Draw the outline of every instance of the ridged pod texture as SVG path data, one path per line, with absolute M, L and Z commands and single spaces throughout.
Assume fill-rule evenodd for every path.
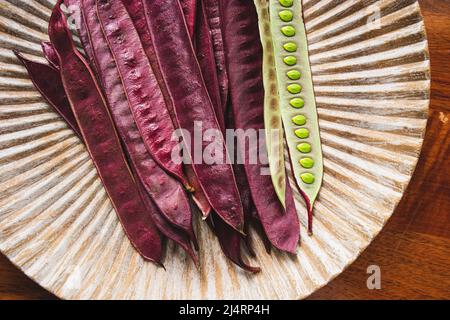
M 315 96 L 309 59 L 308 44 L 303 18 L 303 10 L 301 0 L 293 0 L 290 7 L 283 6 L 279 0 L 270 0 L 270 13 L 271 31 L 273 38 L 273 46 L 276 58 L 275 63 L 279 87 L 280 103 L 281 112 L 294 179 L 305 199 L 309 218 L 309 232 L 312 232 L 312 209 L 321 187 L 323 176 L 323 160 L 319 124 Z M 311 151 L 307 153 L 300 152 L 297 147 L 302 143 L 308 143 L 311 147 Z M 290 21 L 283 21 L 280 17 L 280 12 L 292 12 Z M 299 71 L 300 79 L 295 80 L 289 79 L 288 72 Z M 296 50 L 292 52 L 284 48 L 285 43 L 292 43 L 296 45 Z M 289 27 L 293 34 L 285 32 L 283 28 Z M 295 61 L 294 65 L 285 61 L 289 58 Z M 299 106 L 293 101 L 303 101 Z
M 223 160 L 218 163 L 208 164 L 203 159 L 195 159 L 196 149 L 195 143 L 190 144 L 189 154 L 193 160 L 193 168 L 202 188 L 214 211 L 232 227 L 241 232 L 244 225 L 244 219 L 242 207 L 232 167 L 227 160 L 228 152 L 220 126 L 214 114 L 212 104 L 206 88 L 196 56 L 189 38 L 180 4 L 176 0 L 154 1 L 146 0 L 145 5 L 145 11 L 163 76 L 173 99 L 175 115 L 179 127 L 185 130 L 185 141 L 190 141 L 195 134 L 197 125 L 202 136 L 208 130 L 213 130 L 217 136 L 216 142 L 220 150 L 212 153 L 219 153 Z M 203 139 L 200 151 L 208 149 L 209 142 Z
M 124 86 L 128 101 L 140 133 L 148 150 L 158 164 L 169 173 L 181 181 L 185 186 L 189 185 L 183 173 L 182 164 L 173 161 L 172 154 L 179 148 L 178 142 L 172 139 L 175 130 L 162 93 L 138 34 L 123 4 L 119 1 L 98 0 L 97 5 L 97 10 L 104 34 L 115 60 Z
M 87 148 L 113 204 L 117 211 L 118 216 L 129 239 L 138 252 L 145 258 L 159 264 L 161 260 L 162 250 L 159 234 L 143 202 L 130 171 L 113 123 L 100 89 L 96 83 L 95 77 L 84 59 L 75 48 L 68 29 L 64 15 L 57 5 L 53 11 L 49 25 L 49 33 L 51 41 L 58 55 L 62 82 Z
M 264 93 L 262 69 L 262 48 L 259 35 L 257 11 L 252 1 L 246 2 L 238 0 L 222 1 L 222 16 L 226 57 L 230 82 L 230 100 L 233 112 L 235 127 L 247 131 L 260 132 L 264 127 Z M 291 187 L 286 179 L 286 211 L 282 205 L 273 187 L 270 175 L 263 174 L 264 167 L 260 162 L 255 164 L 250 162 L 250 155 L 259 154 L 258 145 L 248 144 L 241 140 L 238 146 L 244 158 L 244 166 L 254 203 L 263 227 L 272 244 L 277 248 L 284 251 L 295 253 L 298 245 L 300 229 L 296 209 L 293 201 Z

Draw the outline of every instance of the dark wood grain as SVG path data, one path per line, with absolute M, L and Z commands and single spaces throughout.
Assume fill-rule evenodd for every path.
M 450 12 L 450 0 L 420 0 L 421 5 L 427 28 L 432 69 L 432 85 L 430 118 L 422 153 L 417 168 L 406 193 L 393 216 L 380 234 L 364 253 L 345 271 L 328 285 L 312 295 L 309 299 L 450 299 L 450 161 Z M 0 299 L 54 299 L 54 297 L 25 276 L 4 257 L 0 255 Z M 366 271 L 369 265 L 378 265 L 381 269 L 381 290 L 368 290 L 366 283 L 368 275 Z
M 429 120 L 423 149 L 415 173 L 405 194 L 394 214 L 383 230 L 364 253 L 345 271 L 328 285 L 312 295 L 309 299 L 450 299 L 450 131 L 450 1 L 438 0 L 421 0 L 420 3 L 425 20 L 428 35 L 432 75 L 432 87 Z M 371 265 L 378 265 L 381 269 L 381 290 L 368 290 L 366 283 L 368 277 L 367 268 Z

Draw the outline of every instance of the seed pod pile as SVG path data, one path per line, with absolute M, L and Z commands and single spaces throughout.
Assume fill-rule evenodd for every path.
M 49 42 L 42 42 L 42 52 L 48 64 L 28 60 L 19 52 L 14 52 L 27 70 L 34 85 L 48 103 L 66 122 L 86 146 L 129 241 L 144 259 L 163 266 L 165 239 L 170 240 L 183 249 L 195 264 L 199 265 L 201 246 L 194 231 L 194 218 L 206 223 L 215 234 L 225 256 L 245 271 L 256 273 L 262 269 L 246 261 L 245 253 L 257 259 L 252 246 L 253 228 L 262 238 L 269 254 L 273 248 L 296 255 L 300 238 L 299 220 L 284 160 L 284 142 L 286 138 L 295 183 L 307 202 L 310 232 L 312 228 L 312 206 L 318 194 L 323 173 L 319 130 L 300 0 L 107 0 L 59 0 L 53 10 L 49 25 Z M 257 132 L 257 147 L 235 136 L 239 132 Z M 80 14 L 75 28 L 69 29 L 66 15 L 76 11 Z M 77 48 L 73 39 L 74 34 L 81 39 L 82 48 Z M 228 130 L 233 130 L 232 141 L 228 140 Z M 253 154 L 258 154 L 256 164 L 251 160 Z M 63 11 L 62 3 L 69 8 L 69 13 Z

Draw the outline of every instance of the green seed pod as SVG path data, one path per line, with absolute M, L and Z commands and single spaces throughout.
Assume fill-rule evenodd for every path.
M 298 109 L 299 108 L 303 108 L 304 106 L 304 100 L 300 98 L 295 98 L 290 100 L 290 105 L 293 107 Z
M 293 17 L 293 12 L 290 10 L 283 10 L 279 12 L 279 16 L 281 20 L 285 22 L 289 22 L 292 21 Z
M 297 45 L 293 42 L 288 42 L 283 45 L 284 50 L 286 50 L 288 52 L 296 52 L 297 50 Z
M 287 75 L 289 79 L 294 80 L 299 80 L 301 78 L 301 74 L 300 71 L 296 70 L 291 70 L 287 72 Z
M 309 173 L 305 173 L 301 174 L 301 179 L 304 183 L 309 184 L 313 184 L 315 181 L 315 176 L 313 174 Z
M 302 90 L 302 89 L 301 85 L 297 84 L 290 84 L 289 86 L 288 84 L 287 90 L 292 94 L 297 94 L 301 92 Z
M 302 153 L 310 153 L 312 149 L 311 145 L 309 143 L 303 142 L 305 143 L 301 143 L 297 145 L 297 150 L 301 152 Z
M 294 56 L 286 56 L 283 60 L 286 65 L 291 66 L 295 65 L 297 62 L 297 58 Z
M 281 31 L 285 36 L 290 37 L 291 37 L 295 36 L 296 32 L 295 28 L 291 26 L 283 26 L 281 29 Z
M 286 175 L 284 151 L 284 131 L 281 117 L 280 102 L 278 92 L 279 90 L 275 66 L 275 55 L 273 45 L 272 33 L 270 29 L 269 0 L 254 0 L 257 11 L 261 42 L 263 49 L 263 80 L 265 92 L 264 107 L 264 117 L 265 127 L 266 147 L 268 155 L 269 168 L 274 189 L 281 203 L 285 208 L 286 192 Z
M 280 5 L 284 7 L 291 7 L 293 4 L 294 0 L 279 0 Z
M 294 124 L 301 126 L 305 125 L 307 121 L 306 117 L 303 115 L 298 115 L 294 117 L 293 116 L 292 120 Z
M 310 65 L 309 60 L 308 44 L 302 14 L 302 0 L 270 0 L 270 20 L 273 39 L 273 46 L 275 53 L 275 62 L 279 87 L 288 89 L 279 91 L 282 117 L 285 130 L 286 140 L 291 160 L 293 175 L 297 185 L 311 207 L 308 207 L 311 222 L 311 210 L 320 189 L 323 177 L 323 160 L 318 118 Z M 288 6 L 293 13 L 293 18 L 289 25 L 295 27 L 295 35 L 288 37 L 279 31 L 287 25 L 278 14 Z M 308 120 L 304 124 L 298 113 L 301 107 L 302 115 Z M 300 78 L 296 79 L 299 75 L 292 70 L 301 70 Z M 300 86 L 301 96 L 292 97 L 292 94 L 298 95 Z M 295 81 L 295 86 L 291 86 L 292 81 Z M 286 57 L 286 52 L 290 53 Z M 307 152 L 308 157 L 304 157 Z
M 308 157 L 300 159 L 300 163 L 302 166 L 302 167 L 310 169 L 311 168 L 313 168 L 314 164 L 314 160 L 311 158 Z
M 295 129 L 295 134 L 298 138 L 305 139 L 309 138 L 310 134 L 309 130 L 305 128 L 300 128 L 296 130 Z

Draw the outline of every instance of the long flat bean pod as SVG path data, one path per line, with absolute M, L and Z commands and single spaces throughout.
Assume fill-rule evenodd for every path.
M 193 240 L 195 245 L 197 245 L 195 238 L 189 237 L 179 229 L 171 225 L 171 223 L 160 215 L 158 209 L 154 210 L 154 205 L 148 195 L 148 192 L 141 181 L 141 177 L 137 173 L 138 168 L 132 172 L 144 202 L 148 207 L 148 211 L 152 216 L 153 221 L 162 234 L 182 247 L 193 260 L 196 265 L 198 265 L 198 258 L 195 254 L 190 244 L 190 240 Z M 49 70 L 49 66 L 43 65 L 48 68 L 45 73 L 39 72 L 42 69 L 37 69 L 35 76 L 42 77 L 47 77 L 48 71 L 55 73 L 61 85 L 59 85 L 53 81 L 49 82 L 54 91 L 57 98 L 61 100 L 64 99 L 66 103 L 64 108 L 69 117 L 65 118 L 66 122 L 73 128 L 79 129 L 63 88 L 59 72 L 55 70 Z M 170 192 L 168 195 L 164 196 L 164 191 L 160 193 L 159 188 L 156 184 L 156 188 L 153 188 L 159 202 L 164 201 L 163 205 L 171 206 L 178 202 L 177 197 L 166 199 L 175 192 Z M 153 171 L 147 177 L 153 181 L 161 181 L 167 178 L 167 174 L 158 167 L 158 169 Z M 55 54 L 57 61 L 55 61 L 55 67 L 59 68 L 59 60 L 51 43 L 46 43 L 48 51 L 46 52 L 49 54 Z M 143 153 L 146 153 L 145 158 L 150 164 L 155 162 L 149 158 L 144 146 L 134 145 L 138 153 L 138 161 L 139 159 L 139 152 L 143 150 Z M 137 129 L 134 123 L 134 128 L 129 129 L 130 134 L 136 134 Z M 36 63 L 28 60 L 20 56 L 26 63 Z M 56 105 L 55 108 L 61 114 L 60 105 Z M 182 205 L 179 207 L 183 207 L 183 203 L 186 199 L 181 199 Z M 143 165 L 148 166 L 147 162 L 143 161 Z M 82 139 L 81 132 L 78 136 Z M 30 72 L 30 78 L 34 77 Z M 168 184 L 164 183 L 162 184 L 166 186 Z M 93 48 L 95 53 L 95 45 Z
M 175 117 L 173 112 L 173 108 L 171 100 L 159 67 L 149 29 L 148 28 L 147 21 L 144 13 L 143 0 L 121 0 L 126 9 L 138 33 L 141 40 L 142 45 L 146 53 L 156 79 L 158 83 L 165 100 L 166 106 L 172 119 L 175 125 Z
M 59 73 L 60 72 L 48 65 L 29 60 L 16 51 L 14 51 L 15 54 L 25 67 L 35 87 L 50 105 L 66 122 L 77 135 L 81 138 L 81 132 L 71 109 L 69 101 L 66 96 L 61 78 Z
M 145 188 L 168 221 L 188 234 L 194 242 L 196 242 L 192 224 L 192 214 L 187 196 L 179 183 L 155 163 L 147 149 L 140 134 L 128 103 L 116 63 L 104 36 L 97 16 L 95 0 L 82 0 L 82 10 L 91 41 L 95 61 L 98 66 L 98 75 L 103 87 L 110 111 L 119 134 L 123 142 L 132 164 L 138 176 Z
M 260 272 L 260 268 L 251 266 L 244 262 L 242 258 L 241 245 L 242 235 L 237 232 L 227 224 L 213 212 L 211 215 L 213 222 L 213 228 L 221 246 L 222 250 L 226 256 L 234 263 L 243 269 L 250 272 L 255 273 Z
M 145 205 L 155 224 L 162 234 L 179 245 L 182 249 L 186 251 L 193 261 L 198 268 L 199 263 L 198 258 L 191 245 L 190 239 L 187 235 L 176 228 L 168 221 L 164 217 L 160 215 L 157 208 L 148 195 L 146 189 L 139 179 L 139 178 L 136 174 L 136 182 L 137 186 Z
M 275 57 L 273 48 L 273 44 L 270 26 L 269 9 L 269 0 L 254 0 L 257 11 L 261 42 L 263 49 L 263 77 L 265 94 L 264 101 L 264 116 L 266 139 L 266 143 L 268 155 L 269 165 L 273 185 L 280 201 L 285 207 L 285 194 L 286 176 L 284 152 L 284 136 L 279 97 L 278 91 L 279 91 L 275 65 Z
M 97 10 L 103 32 L 118 68 L 120 77 L 123 83 L 129 104 L 144 142 L 148 150 L 159 165 L 189 188 L 189 184 L 184 175 L 181 163 L 175 163 L 172 159 L 172 152 L 178 148 L 178 142 L 171 139 L 174 132 L 173 124 L 165 104 L 164 98 L 160 89 L 140 40 L 139 36 L 124 6 L 121 1 L 114 1 L 98 0 L 97 5 Z
M 48 62 L 53 68 L 58 70 L 59 68 L 59 62 L 58 57 L 51 43 L 49 42 L 41 42 L 41 45 L 44 56 L 47 60 Z
M 309 221 L 308 226 L 309 232 L 312 233 L 312 209 L 320 189 L 323 176 L 323 161 L 321 143 L 311 71 L 309 60 L 308 46 L 302 14 L 302 4 L 300 0 L 270 0 L 270 17 L 274 51 L 276 57 L 275 62 L 277 70 L 277 76 L 280 87 L 280 98 L 283 122 L 294 176 L 297 184 L 307 204 Z
M 161 73 L 160 67 L 158 63 L 150 32 L 148 28 L 147 21 L 144 13 L 143 0 L 122 0 L 122 1 L 126 8 L 139 34 L 141 41 L 150 63 L 154 74 L 157 80 L 165 101 L 166 106 L 172 119 L 174 126 L 178 126 L 173 109 L 173 104 L 166 85 Z M 202 213 L 205 218 L 210 214 L 211 207 L 205 196 L 196 176 L 190 164 L 185 164 L 185 173 L 190 185 L 192 188 L 192 198 Z
M 225 48 L 228 71 L 230 82 L 230 95 L 235 124 L 238 129 L 259 131 L 264 129 L 264 94 L 262 68 L 262 49 L 259 35 L 257 14 L 253 1 L 229 0 L 223 0 L 221 4 Z M 249 154 L 258 154 L 258 146 L 250 145 L 247 149 L 244 143 L 238 146 L 241 150 L 241 154 L 245 156 L 245 169 L 253 200 L 265 232 L 273 245 L 280 250 L 295 253 L 300 235 L 299 223 L 290 186 L 286 180 L 286 203 L 284 208 L 278 198 L 269 175 L 262 175 L 262 164 L 251 164 L 249 160 Z
M 228 104 L 228 76 L 226 68 L 225 56 L 223 44 L 222 29 L 220 13 L 220 7 L 219 0 L 206 0 L 202 1 L 204 5 L 208 23 L 210 28 L 213 42 L 214 53 L 216 65 L 216 69 L 219 85 L 221 100 L 222 113 L 226 115 L 226 108 Z
M 80 10 L 81 4 L 81 0 L 58 0 L 56 6 L 60 5 L 58 4 L 63 2 L 70 10 L 71 8 L 70 13 L 78 14 L 78 19 L 75 21 L 76 25 L 76 30 L 81 41 L 82 46 L 90 65 L 93 70 L 97 71 L 97 67 L 94 60 L 93 56 L 92 45 L 90 41 L 88 33 L 84 19 Z
M 214 144 L 220 147 L 221 156 L 225 159 L 229 156 L 217 119 L 214 114 L 212 105 L 191 43 L 188 36 L 188 31 L 185 24 L 181 7 L 177 0 L 145 0 L 145 11 L 162 73 L 173 100 L 176 119 L 179 127 L 185 129 L 190 136 L 185 137 L 185 141 L 194 136 L 197 124 L 202 123 L 202 134 L 207 130 L 214 130 L 218 136 Z M 209 202 L 216 213 L 226 222 L 237 231 L 242 232 L 244 224 L 243 210 L 232 167 L 228 162 L 217 164 L 207 164 L 203 161 L 197 161 L 193 160 L 194 171 Z M 191 143 L 189 151 L 191 158 L 195 153 L 195 143 Z M 208 142 L 202 141 L 202 151 L 207 149 Z
M 160 263 L 162 250 L 160 236 L 143 202 L 129 168 L 108 110 L 94 76 L 83 56 L 76 50 L 64 16 L 59 6 L 55 6 L 49 24 L 49 33 L 50 39 L 58 55 L 62 81 L 76 119 L 87 147 L 102 181 L 127 235 L 134 247 L 145 259 Z
M 233 163 L 234 163 L 233 168 L 235 173 L 237 186 L 240 194 L 242 206 L 244 211 L 244 216 L 245 220 L 244 227 L 244 231 L 246 235 L 244 240 L 248 250 L 252 256 L 256 256 L 256 255 L 253 249 L 250 237 L 248 233 L 251 224 L 253 220 L 253 216 L 257 215 L 256 211 L 251 195 L 250 187 L 249 187 L 244 167 L 241 163 L 237 162 L 237 155 L 234 155 L 236 159 L 232 159 Z M 229 105 L 226 112 L 226 129 L 235 129 L 233 113 Z M 237 141 L 233 141 L 234 144 Z
M 219 81 L 217 76 L 213 42 L 206 15 L 204 3 L 200 1 L 198 8 L 197 31 L 195 35 L 195 39 L 197 57 L 208 92 L 213 105 L 215 114 L 221 129 L 225 133 L 225 116 L 222 105 L 220 94 Z

